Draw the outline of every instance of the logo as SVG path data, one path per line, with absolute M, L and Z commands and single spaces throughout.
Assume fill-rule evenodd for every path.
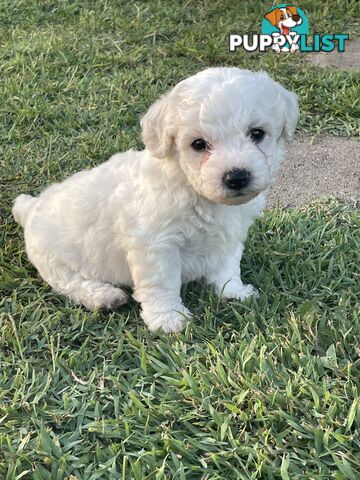
M 262 34 L 271 35 L 275 41 L 272 46 L 272 47 L 278 54 L 280 51 L 293 53 L 300 48 L 297 42 L 291 42 L 286 37 L 290 37 L 292 41 L 296 39 L 299 35 L 308 35 L 309 31 L 309 26 L 307 17 L 301 9 L 292 5 L 281 4 L 265 14 L 262 23 Z M 283 45 L 279 45 L 283 42 L 284 37 L 286 40 Z M 283 39 L 279 41 L 281 35 Z
M 294 53 L 298 51 L 303 52 L 330 52 L 336 49 L 340 52 L 345 52 L 345 41 L 349 39 L 349 35 L 340 33 L 332 34 L 314 34 L 311 39 L 309 33 L 309 22 L 307 17 L 303 11 L 298 7 L 294 5 L 285 3 L 277 6 L 268 11 L 262 19 L 261 34 L 244 35 L 232 34 L 229 37 L 229 48 L 230 52 L 234 52 L 238 48 L 242 48 L 248 52 L 257 51 L 263 52 L 270 47 L 277 53 L 284 52 Z

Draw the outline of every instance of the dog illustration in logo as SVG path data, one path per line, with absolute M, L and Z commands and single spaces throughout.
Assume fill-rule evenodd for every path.
M 276 8 L 266 14 L 265 14 L 264 18 L 270 22 L 271 24 L 279 29 L 280 33 L 274 33 L 273 36 L 285 35 L 293 35 L 297 32 L 291 33 L 291 29 L 301 24 L 302 23 L 302 19 L 298 12 L 296 7 L 292 5 L 287 5 L 286 7 Z M 298 45 L 292 45 L 290 51 L 293 52 L 298 49 Z M 279 45 L 274 45 L 273 47 L 276 52 L 279 53 L 280 49 Z M 280 50 L 285 51 L 289 51 L 289 47 L 284 47 Z

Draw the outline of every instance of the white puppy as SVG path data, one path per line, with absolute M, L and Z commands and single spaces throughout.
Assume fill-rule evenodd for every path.
M 263 72 L 254 73 L 236 68 L 209 68 L 181 82 L 151 106 L 141 123 L 146 150 L 116 154 L 98 167 L 77 173 L 61 183 L 52 185 L 37 197 L 19 195 L 13 208 L 14 217 L 24 228 L 28 257 L 43 277 L 56 291 L 89 308 L 114 308 L 127 301 L 127 294 L 119 287 L 124 286 L 134 288 L 134 298 L 141 303 L 143 319 L 150 330 L 161 328 L 166 332 L 181 330 L 190 314 L 181 301 L 180 288 L 182 283 L 203 277 L 224 297 L 243 299 L 257 292 L 252 286 L 243 284 L 240 277 L 240 262 L 249 226 L 264 207 L 266 190 L 273 180 L 282 158 L 284 140 L 292 136 L 298 120 L 298 99 Z

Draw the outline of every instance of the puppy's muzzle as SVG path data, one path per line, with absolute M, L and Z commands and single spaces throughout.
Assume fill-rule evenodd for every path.
M 292 18 L 295 22 L 299 22 L 300 18 L 300 16 L 298 15 L 293 15 Z
M 224 185 L 231 190 L 237 190 L 241 195 L 241 190 L 248 186 L 250 182 L 250 172 L 245 169 L 233 169 L 233 170 L 226 172 L 222 180 Z

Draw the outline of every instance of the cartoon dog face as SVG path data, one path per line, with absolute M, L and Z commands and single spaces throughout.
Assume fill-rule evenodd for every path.
M 265 19 L 267 19 L 272 25 L 277 27 L 280 31 L 282 35 L 288 35 L 292 28 L 302 23 L 302 19 L 298 13 L 295 6 L 288 5 L 288 6 L 281 8 L 276 8 L 265 15 Z

